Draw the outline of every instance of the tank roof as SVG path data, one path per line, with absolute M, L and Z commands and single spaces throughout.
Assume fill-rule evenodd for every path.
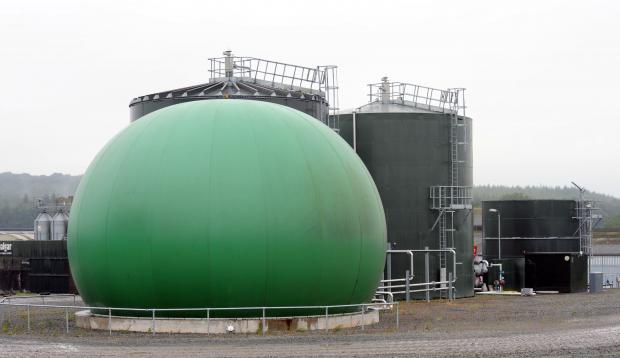
M 390 82 L 387 77 L 383 77 L 380 83 L 369 84 L 369 102 L 357 108 L 341 111 L 340 114 L 348 114 L 354 111 L 358 113 L 439 113 L 444 114 L 451 113 L 455 113 L 465 118 L 465 108 L 464 88 L 439 89 L 401 82 Z
M 346 109 L 340 112 L 340 114 L 349 114 L 354 111 L 357 113 L 437 113 L 437 111 L 433 111 L 428 109 L 418 108 L 412 103 L 400 103 L 396 102 L 384 103 L 378 101 L 369 103 L 368 103 L 357 108 L 351 109 Z
M 238 98 L 267 97 L 284 97 L 315 101 L 327 102 L 327 92 L 335 79 L 330 78 L 336 66 L 328 66 L 306 67 L 250 57 L 235 56 L 229 51 L 224 51 L 224 57 L 210 58 L 210 77 L 209 82 L 191 86 L 144 95 L 132 99 L 129 106 L 142 102 L 162 100 L 176 98 Z

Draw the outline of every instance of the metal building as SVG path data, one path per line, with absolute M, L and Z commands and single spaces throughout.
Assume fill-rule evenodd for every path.
M 543 290 L 553 289 L 562 292 L 580 292 L 586 290 L 589 268 L 588 258 L 591 253 L 591 231 L 600 215 L 592 214 L 595 209 L 592 202 L 569 200 L 499 200 L 499 201 L 482 201 L 483 241 L 482 251 L 484 258 L 497 264 L 502 264 L 505 281 L 504 287 L 508 289 L 519 289 L 525 287 Z
M 168 106 L 183 102 L 214 99 L 246 99 L 272 102 L 291 107 L 308 114 L 337 130 L 338 126 L 338 99 L 337 66 L 332 65 L 311 67 L 306 67 L 250 57 L 234 56 L 231 51 L 225 51 L 223 57 L 209 59 L 210 67 L 210 82 L 187 87 L 154 93 L 134 98 L 130 103 L 130 118 L 132 122 L 149 113 Z
M 396 252 L 388 255 L 387 273 L 392 279 L 404 277 L 407 270 L 412 271 L 414 284 L 432 281 L 445 283 L 450 276 L 455 277 L 456 297 L 473 296 L 473 224 L 471 188 L 473 183 L 472 156 L 472 119 L 465 116 L 464 89 L 441 90 L 407 83 L 390 82 L 384 77 L 381 83 L 370 85 L 369 102 L 353 110 L 340 112 L 340 134 L 350 144 L 365 163 L 377 186 L 386 212 L 388 239 L 394 250 L 421 250 L 426 248 L 445 251 L 426 254 L 421 252 Z M 418 293 L 426 285 L 411 287 L 411 292 Z M 432 291 L 429 296 L 437 296 L 444 291 Z M 456 252 L 456 257 L 451 257 L 450 248 Z M 428 261 L 429 271 L 425 272 L 425 261 Z
M 25 290 L 35 293 L 64 293 L 75 292 L 74 284 L 72 279 L 67 256 L 67 240 L 58 241 L 46 240 L 4 240 L 0 234 L 0 292 L 9 293 Z
M 577 202 L 573 200 L 506 200 L 504 201 L 482 201 L 483 236 L 483 254 L 486 259 L 498 259 L 521 258 L 527 253 L 578 253 L 582 251 L 578 234 L 580 221 L 576 218 Z M 498 233 L 498 224 L 502 231 Z

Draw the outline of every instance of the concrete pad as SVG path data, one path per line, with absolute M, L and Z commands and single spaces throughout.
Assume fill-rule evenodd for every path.
M 153 321 L 150 317 L 110 316 L 94 314 L 88 310 L 76 312 L 76 326 L 88 329 L 152 333 L 154 327 L 155 333 L 192 333 L 213 334 L 236 333 L 261 333 L 262 325 L 262 318 L 256 318 L 157 318 Z M 379 312 L 374 309 L 363 314 L 361 312 L 330 315 L 304 316 L 267 318 L 265 331 L 297 331 L 350 328 L 379 323 Z M 232 332 L 228 331 L 232 326 Z

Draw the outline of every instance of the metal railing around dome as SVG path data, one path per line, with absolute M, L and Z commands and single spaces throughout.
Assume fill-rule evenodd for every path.
M 329 107 L 327 113 L 321 113 L 320 118 L 325 117 L 326 125 L 339 132 L 339 100 L 338 69 L 336 65 L 325 65 L 314 67 L 307 67 L 252 57 L 234 56 L 231 51 L 224 51 L 225 57 L 209 58 L 209 64 L 210 82 L 216 82 L 226 79 L 236 78 L 253 83 L 268 83 L 273 86 L 277 85 L 291 90 L 298 89 L 307 89 L 315 91 L 326 99 Z
M 147 313 L 151 320 L 151 334 L 155 337 L 157 330 L 157 318 L 169 318 L 157 314 L 164 312 L 201 312 L 206 314 L 206 318 L 191 318 L 206 321 L 208 334 L 212 333 L 209 330 L 211 321 L 217 319 L 236 319 L 227 317 L 217 318 L 212 317 L 212 312 L 231 311 L 256 311 L 262 313 L 257 316 L 244 318 L 261 319 L 261 334 L 265 334 L 268 320 L 283 319 L 291 319 L 297 317 L 325 317 L 324 331 L 330 331 L 329 321 L 331 308 L 333 315 L 335 310 L 346 308 L 359 308 L 361 314 L 360 329 L 365 330 L 364 314 L 370 310 L 395 310 L 395 328 L 398 330 L 400 324 L 399 319 L 399 302 L 387 302 L 364 303 L 360 304 L 307 306 L 235 307 L 201 308 L 129 308 L 76 305 L 76 295 L 42 295 L 40 296 L 9 296 L 0 300 L 0 325 L 6 332 L 7 328 L 5 325 L 13 320 L 26 318 L 26 330 L 31 333 L 31 323 L 34 319 L 31 313 L 31 308 L 54 309 L 61 310 L 64 314 L 64 329 L 67 335 L 70 331 L 70 311 L 87 310 L 103 312 L 107 312 L 108 323 L 107 328 L 108 334 L 112 336 L 112 322 L 113 312 L 117 311 Z M 302 310 L 321 310 L 325 315 L 303 316 L 291 316 L 281 317 L 267 315 L 273 311 L 284 310 Z M 72 297 L 74 305 L 44 304 L 46 297 L 48 302 L 58 297 Z M 41 298 L 43 303 L 14 303 L 18 301 L 25 299 L 38 299 Z M 26 314 L 11 314 L 11 309 L 20 309 L 26 309 Z M 128 316 L 123 318 L 136 318 Z

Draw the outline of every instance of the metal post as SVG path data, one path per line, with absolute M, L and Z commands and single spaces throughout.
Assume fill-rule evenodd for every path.
M 498 260 L 501 260 L 501 215 L 499 210 L 497 211 L 498 219 Z
M 426 291 L 425 293 L 427 302 L 430 302 L 430 288 L 429 283 L 430 279 L 429 274 L 429 253 L 427 250 L 425 253 L 425 273 Z M 430 249 L 426 245 L 425 250 L 426 250 Z
M 111 316 L 111 308 L 108 308 L 108 324 L 109 334 L 111 337 L 112 333 L 112 329 Z
M 356 111 L 353 111 L 352 114 L 352 123 L 353 127 L 352 131 L 353 137 L 353 149 L 356 153 L 357 152 L 357 148 L 356 141 L 357 143 L 356 132 Z
M 396 328 L 398 331 L 399 327 L 399 302 L 396 302 Z
M 410 300 L 410 271 L 408 270 L 406 270 L 405 281 L 406 297 L 406 301 L 409 302 Z
M 207 309 L 207 334 L 211 333 L 210 332 L 210 309 Z
M 152 309 L 152 335 L 155 336 L 155 309 Z
M 452 272 L 449 272 L 448 275 L 449 287 L 449 291 L 448 295 L 449 301 L 452 301 L 453 299 L 453 287 L 452 276 Z
M 392 284 L 391 279 L 392 279 L 391 264 L 391 252 L 390 254 L 388 251 L 386 260 L 387 278 L 387 291 L 391 293 L 392 290 L 391 289 Z M 388 244 L 391 249 L 391 243 L 388 243 Z
M 73 303 L 75 306 L 76 302 L 76 296 L 74 293 L 73 298 Z
M 364 305 L 361 305 L 361 328 L 363 331 L 365 327 L 364 326 Z
M 67 335 L 69 332 L 69 323 L 68 308 L 65 307 L 65 317 L 66 331 Z
M 266 327 L 266 318 L 265 309 L 263 306 L 262 311 L 262 333 L 263 337 L 265 335 Z
M 30 331 L 30 305 L 27 305 L 27 329 L 29 333 Z
M 330 307 L 326 306 L 325 307 L 325 330 L 329 330 L 328 323 L 328 308 Z

